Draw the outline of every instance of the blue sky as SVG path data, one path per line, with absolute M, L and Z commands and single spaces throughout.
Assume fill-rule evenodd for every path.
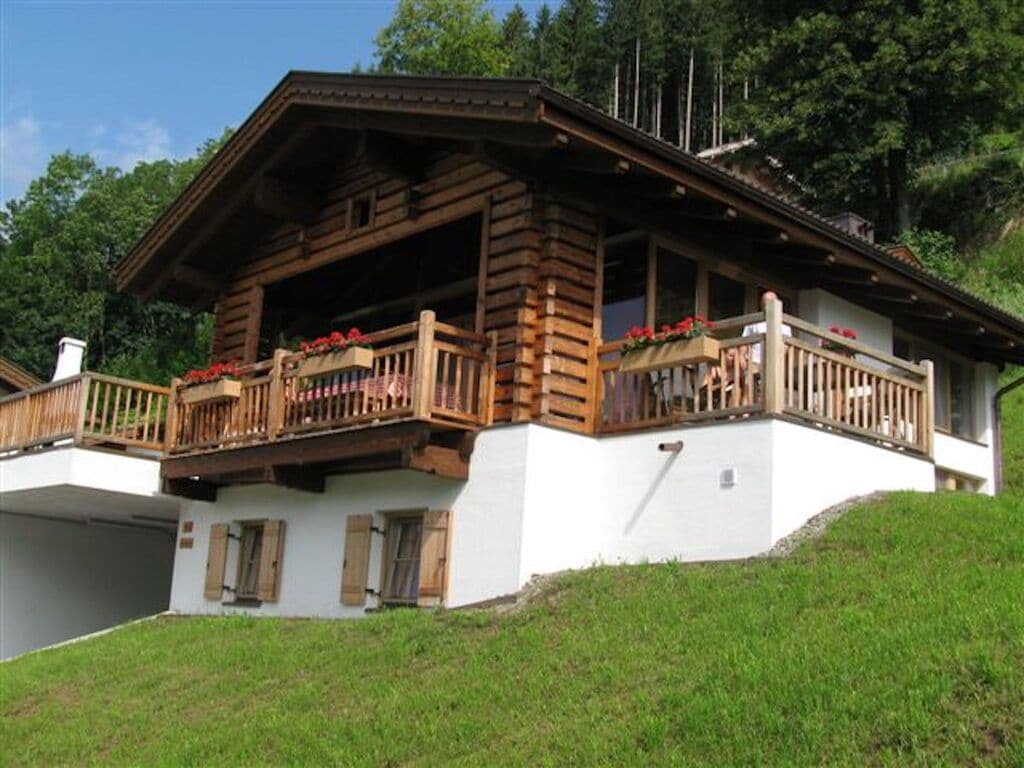
M 370 63 L 373 37 L 391 16 L 395 0 L 334 0 L 282 2 L 243 0 L 208 0 L 204 2 L 107 2 L 27 0 L 0 0 L 0 201 L 22 195 L 29 181 L 41 172 L 51 154 L 64 150 L 93 154 L 101 164 L 129 168 L 139 161 L 190 155 L 205 139 L 219 135 L 225 126 L 237 126 L 289 69 L 349 70 L 355 62 Z M 513 5 L 512 0 L 489 0 L 499 18 Z M 542 0 L 519 0 L 532 16 Z

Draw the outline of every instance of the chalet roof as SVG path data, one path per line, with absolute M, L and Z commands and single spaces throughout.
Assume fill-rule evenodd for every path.
M 611 174 L 628 167 L 634 185 L 669 190 L 680 206 L 713 203 L 729 214 L 728 226 L 750 233 L 789 262 L 803 263 L 831 279 L 851 273 L 871 301 L 884 302 L 893 315 L 917 307 L 916 323 L 942 322 L 978 355 L 996 361 L 1024 362 L 1024 321 L 994 306 L 880 247 L 840 230 L 815 213 L 534 80 L 358 75 L 294 71 L 288 73 L 114 270 L 119 289 L 200 307 L 210 304 L 216 284 L 197 275 L 194 265 L 209 266 L 212 238 L 257 192 L 262 179 L 303 151 L 304 168 L 313 168 L 339 149 L 337 139 L 316 141 L 316 130 L 372 131 L 419 141 L 442 141 L 542 173 L 550 167 L 560 168 L 559 182 L 579 177 L 579 194 L 590 195 L 592 174 Z M 636 202 L 628 192 L 618 194 L 615 204 Z
M 0 357 L 0 381 L 16 391 L 20 391 L 34 387 L 42 383 L 39 379 L 15 363 L 4 357 Z

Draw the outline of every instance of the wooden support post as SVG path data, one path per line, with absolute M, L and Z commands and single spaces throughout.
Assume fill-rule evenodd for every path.
M 483 404 L 481 409 L 482 421 L 482 426 L 488 426 L 493 423 L 494 415 L 496 386 L 498 339 L 498 331 L 492 331 L 487 334 L 487 369 L 485 379 L 486 383 L 482 392 Z
M 79 378 L 79 396 L 76 410 L 74 436 L 73 445 L 79 445 L 82 443 L 85 431 L 85 421 L 88 408 L 88 398 L 90 387 L 91 378 L 88 373 L 84 373 Z
M 764 294 L 763 305 L 765 313 L 766 329 L 764 345 L 764 368 L 763 372 L 764 412 L 770 414 L 782 414 L 784 406 L 785 383 L 784 372 L 784 342 L 782 333 L 783 317 L 783 305 L 774 293 L 769 291 Z
M 267 441 L 275 441 L 283 427 L 285 411 L 285 392 L 283 374 L 283 362 L 288 350 L 277 348 L 273 354 L 269 386 L 267 418 Z
M 436 315 L 432 310 L 424 310 L 420 315 L 413 371 L 413 416 L 418 419 L 429 420 L 434 398 L 434 382 L 436 371 L 436 366 L 434 342 Z
M 178 406 L 178 402 L 181 379 L 175 377 L 171 382 L 170 390 L 167 400 L 167 412 L 165 421 L 164 436 L 164 450 L 165 454 L 170 454 L 175 447 L 177 440 Z
M 934 441 L 935 407 L 934 386 L 935 382 L 933 361 L 924 359 L 921 363 L 925 370 L 925 376 L 919 442 L 926 455 L 930 458 L 934 458 Z

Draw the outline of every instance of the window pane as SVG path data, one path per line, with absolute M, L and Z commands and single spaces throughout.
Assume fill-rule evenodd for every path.
M 415 601 L 418 595 L 419 567 L 422 527 L 422 518 L 396 520 L 392 523 L 394 532 L 392 550 L 389 554 L 391 560 L 388 573 L 386 599 L 395 601 L 410 602 Z
M 950 383 L 950 428 L 953 433 L 962 436 L 971 438 L 975 437 L 973 421 L 973 402 L 970 369 L 966 366 L 957 362 L 951 362 L 949 367 Z
M 245 526 L 243 529 L 240 552 L 241 562 L 241 575 L 236 594 L 239 597 L 253 597 L 257 594 L 259 563 L 261 554 L 263 530 L 261 526 Z
M 746 289 L 744 284 L 711 271 L 709 275 L 709 320 L 719 320 L 744 314 Z
M 694 261 L 665 249 L 659 249 L 657 255 L 656 298 L 655 328 L 665 324 L 673 324 L 679 320 L 696 313 L 697 265 Z
M 631 327 L 645 324 L 647 273 L 647 237 L 638 237 L 606 249 L 604 262 L 603 283 L 602 336 L 607 342 L 622 338 Z

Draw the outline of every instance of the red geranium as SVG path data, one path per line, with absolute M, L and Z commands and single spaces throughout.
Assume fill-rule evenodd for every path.
M 853 329 L 844 327 L 837 325 L 832 325 L 828 328 L 831 333 L 849 340 L 853 341 L 857 340 L 858 336 L 857 332 Z M 829 339 L 821 339 L 820 346 L 826 350 L 835 351 L 847 352 L 848 348 L 844 346 L 841 342 Z
M 240 373 L 235 362 L 231 361 L 230 362 L 216 363 L 205 369 L 196 369 L 190 370 L 184 375 L 183 380 L 186 385 L 190 386 L 215 382 L 225 378 L 234 379 L 240 378 Z
M 707 335 L 714 329 L 714 323 L 699 315 L 689 316 L 671 325 L 667 324 L 662 325 L 660 333 L 655 333 L 652 328 L 647 326 L 643 327 L 636 326 L 630 329 L 625 336 L 624 351 L 632 351 L 675 341 L 689 339 Z
M 317 338 L 310 342 L 302 341 L 299 348 L 305 357 L 316 356 L 344 350 L 350 347 L 359 347 L 370 348 L 371 346 L 366 336 L 357 328 L 353 327 L 345 334 L 339 331 L 333 331 L 328 335 Z

